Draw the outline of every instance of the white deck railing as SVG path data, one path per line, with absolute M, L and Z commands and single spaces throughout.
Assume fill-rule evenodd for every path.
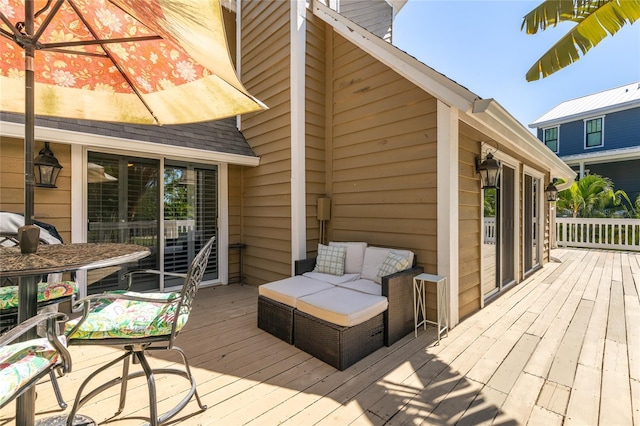
M 494 217 L 490 217 L 488 218 L 484 218 L 484 244 L 496 244 L 496 221 Z
M 625 250 L 630 251 L 640 251 L 640 219 L 619 219 L 597 218 L 556 218 L 556 242 L 558 246 L 565 247 L 599 248 Z

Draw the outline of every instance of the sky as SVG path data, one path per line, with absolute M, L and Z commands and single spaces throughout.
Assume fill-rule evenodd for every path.
M 552 108 L 564 101 L 640 81 L 640 22 L 625 25 L 616 35 L 607 37 L 576 62 L 548 77 L 532 82 L 527 82 L 525 76 L 529 68 L 550 48 L 573 27 L 573 23 L 565 23 L 530 36 L 520 29 L 522 18 L 543 1 L 509 0 L 409 0 L 396 17 L 393 30 L 393 44 L 417 59 L 483 98 L 493 98 L 526 127 Z

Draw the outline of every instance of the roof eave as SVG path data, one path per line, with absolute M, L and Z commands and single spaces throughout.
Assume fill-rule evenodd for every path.
M 634 100 L 612 106 L 608 106 L 596 109 L 585 111 L 548 120 L 539 121 L 539 119 L 528 125 L 529 128 L 544 128 L 558 125 L 587 118 L 609 114 L 634 108 L 640 107 L 640 100 Z
M 545 165 L 552 178 L 563 178 L 566 182 L 563 187 L 569 186 L 574 181 L 576 173 L 534 135 L 529 131 L 500 105 L 494 98 L 474 101 L 473 111 L 467 116 L 471 118 L 475 117 L 490 129 L 500 144 L 519 154 L 528 158 L 533 158 Z
M 562 156 L 561 159 L 568 164 L 578 164 L 583 161 L 597 162 L 600 163 L 640 159 L 640 146 L 636 147 L 632 147 L 592 152 Z

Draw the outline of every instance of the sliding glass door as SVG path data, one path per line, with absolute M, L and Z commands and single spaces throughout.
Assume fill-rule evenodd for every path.
M 186 163 L 158 160 L 91 152 L 88 155 L 88 192 L 87 201 L 88 229 L 87 242 L 108 242 L 141 244 L 150 248 L 152 254 L 135 267 L 179 273 L 185 273 L 195 255 L 210 237 L 218 235 L 218 167 Z M 89 294 L 123 287 L 126 283 L 121 279 L 126 268 L 91 271 L 87 277 Z M 176 289 L 182 285 L 182 279 L 166 275 L 162 277 L 150 275 L 136 281 L 136 291 Z M 218 280 L 218 251 L 215 245 L 203 281 Z
M 167 161 L 164 170 L 164 270 L 170 272 L 177 272 L 186 271 L 194 256 L 207 241 L 210 237 L 218 235 L 217 221 L 218 215 L 218 208 L 217 185 L 218 179 L 217 168 L 203 168 L 188 164 L 172 163 Z M 218 278 L 217 250 L 214 246 L 205 275 L 203 280 L 213 280 Z M 180 278 L 165 277 L 165 287 L 172 287 L 181 284 Z
M 483 188 L 483 195 L 484 201 L 483 216 L 484 236 L 482 248 L 482 293 L 486 300 L 496 295 L 506 287 L 515 282 L 515 169 L 503 164 L 499 182 L 498 188 Z
M 88 180 L 87 212 L 88 218 L 87 242 L 132 243 L 149 247 L 151 255 L 141 260 L 138 267 L 158 269 L 159 195 L 159 161 L 132 157 L 98 153 L 89 153 L 87 170 Z M 89 271 L 87 276 L 88 294 L 98 293 L 107 290 L 112 290 L 124 287 L 123 274 L 128 270 L 126 266 Z M 158 279 L 151 277 L 144 277 L 139 280 L 136 290 L 159 290 Z
M 540 249 L 539 245 L 540 237 L 539 233 L 540 229 L 538 212 L 539 208 L 539 203 L 540 179 L 527 174 L 524 174 L 524 189 L 523 193 L 524 201 L 523 213 L 524 243 L 524 273 L 525 277 L 540 267 L 539 258 Z

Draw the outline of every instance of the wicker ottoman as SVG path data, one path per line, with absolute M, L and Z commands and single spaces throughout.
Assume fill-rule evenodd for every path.
M 383 314 L 378 315 L 360 324 L 350 327 L 340 326 L 317 318 L 295 309 L 294 316 L 294 336 L 295 346 L 334 367 L 340 370 L 344 370 L 355 363 L 383 346 L 383 337 L 384 333 Z
M 293 344 L 294 308 L 263 296 L 258 296 L 258 328 L 259 328 L 273 335 L 290 344 Z

